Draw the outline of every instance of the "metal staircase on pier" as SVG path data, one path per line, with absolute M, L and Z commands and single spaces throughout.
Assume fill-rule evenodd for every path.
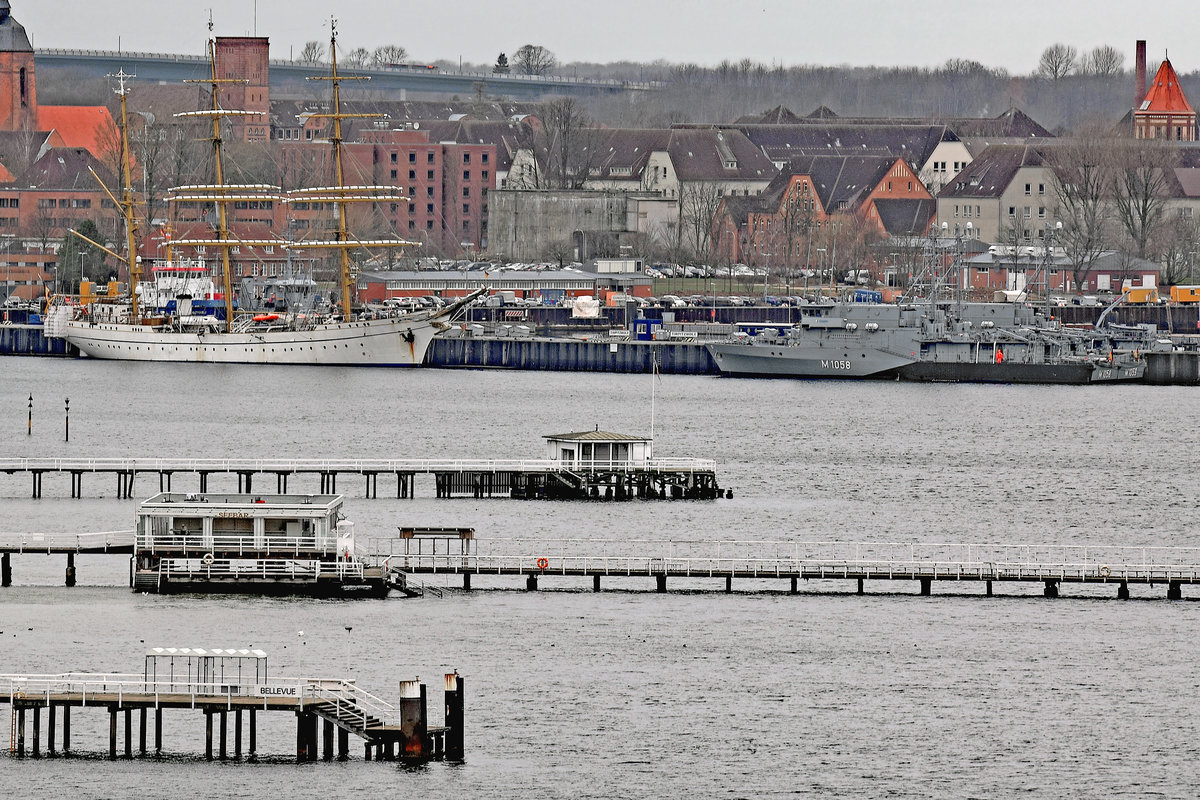
M 399 725 L 399 714 L 394 707 L 382 700 L 362 690 L 350 682 L 342 681 L 332 685 L 313 684 L 307 688 L 314 699 L 304 705 L 307 710 L 349 732 L 371 742 L 383 739 L 388 729 L 396 729 Z

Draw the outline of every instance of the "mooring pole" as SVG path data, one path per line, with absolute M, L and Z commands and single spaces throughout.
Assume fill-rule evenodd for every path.
M 28 418 L 27 435 L 31 437 L 32 429 L 32 415 L 33 399 L 31 393 L 28 402 Z
M 65 401 L 65 441 L 69 443 L 69 397 Z
M 406 761 L 420 761 L 425 759 L 425 743 L 427 724 L 425 686 L 418 680 L 400 681 L 400 721 L 401 725 L 400 758 Z
M 444 748 L 445 758 L 449 760 L 461 761 L 464 757 L 464 679 L 456 672 L 445 674 L 445 723 L 446 727 Z

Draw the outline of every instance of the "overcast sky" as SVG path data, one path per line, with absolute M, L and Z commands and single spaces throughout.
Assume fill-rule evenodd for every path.
M 400 2 L 396 0 L 194 0 L 11 0 L 13 16 L 25 26 L 36 48 L 118 49 L 142 51 L 201 54 L 211 7 L 215 34 L 269 36 L 273 58 L 287 58 L 308 40 L 327 39 L 329 14 L 336 9 L 342 49 L 400 44 L 418 61 L 441 59 L 488 63 L 528 42 L 549 48 L 561 62 L 622 60 L 712 63 L 748 58 L 765 63 L 934 66 L 953 58 L 966 58 L 1019 73 L 1030 73 L 1046 45 L 1061 41 L 1083 50 L 1109 43 L 1126 54 L 1126 68 L 1132 68 L 1134 39 L 1146 39 L 1152 64 L 1168 50 L 1179 72 L 1200 70 L 1200 46 L 1195 37 L 1200 8 L 1195 0 L 1161 0 L 1151 3 L 1105 0 L 1000 0 L 986 3 L 969 0 L 925 0 L 919 3 L 882 0 L 562 0 L 435 0 Z

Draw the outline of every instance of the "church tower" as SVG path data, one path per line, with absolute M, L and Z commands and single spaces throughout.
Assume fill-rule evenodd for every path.
M 34 69 L 34 52 L 24 29 L 12 16 L 9 0 L 0 0 L 0 130 L 32 130 L 37 128 L 37 108 Z

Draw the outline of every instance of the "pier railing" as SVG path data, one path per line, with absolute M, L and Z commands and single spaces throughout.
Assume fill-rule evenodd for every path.
M 39 553 L 129 551 L 133 548 L 135 531 L 131 530 L 81 533 L 45 532 L 31 533 L 12 533 L 0 532 L 0 551 L 20 553 Z
M 776 577 L 794 575 L 813 578 L 867 576 L 878 578 L 961 577 L 995 580 L 1200 580 L 1200 548 L 1095 546 L 1083 545 L 924 544 L 876 542 L 849 542 L 638 540 L 616 539 L 479 539 L 473 553 L 414 553 L 390 556 L 393 567 L 401 558 L 406 571 L 433 573 L 608 575 L 638 575 Z
M 715 461 L 708 459 L 680 458 L 660 458 L 641 460 L 586 461 L 564 461 L 548 459 L 196 459 L 124 458 L 0 458 L 0 472 L 94 472 L 159 473 L 185 472 L 232 473 L 246 472 L 253 473 L 424 473 L 466 471 L 522 472 L 569 470 L 576 471 L 631 471 L 648 470 L 683 471 L 714 471 Z

